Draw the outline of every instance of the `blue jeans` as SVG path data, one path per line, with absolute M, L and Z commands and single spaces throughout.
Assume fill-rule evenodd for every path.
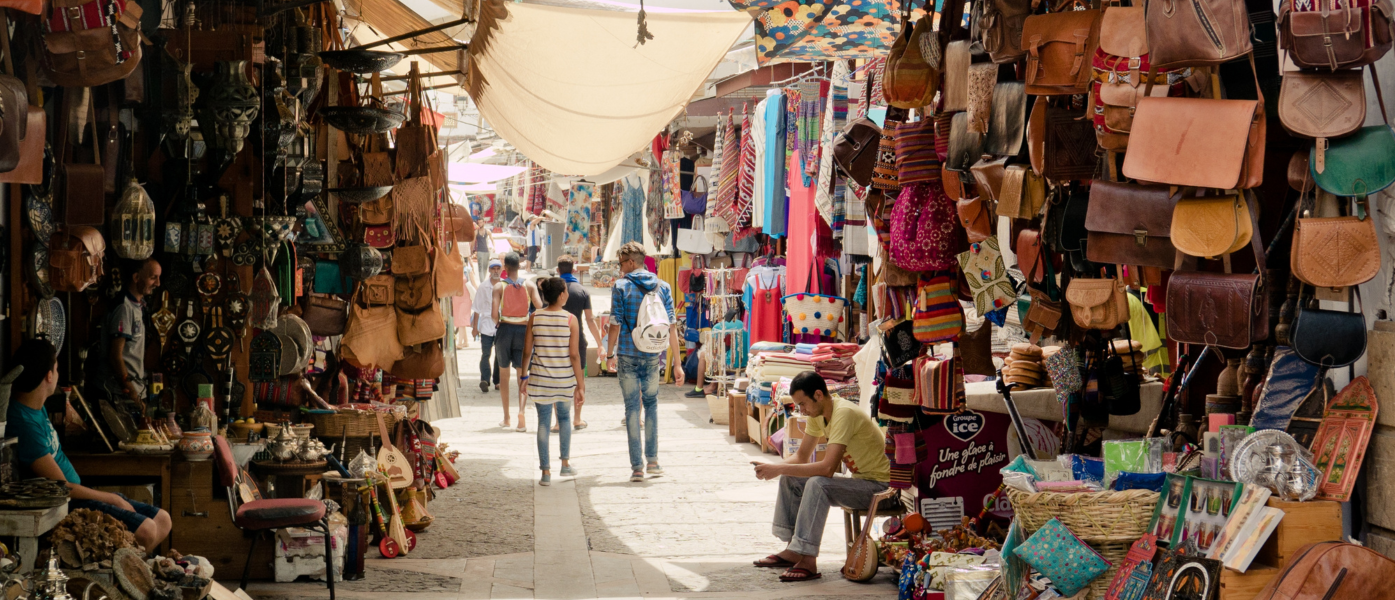
M 642 471 L 644 466 L 643 459 L 647 458 L 649 462 L 656 463 L 658 447 L 657 436 L 657 403 L 663 354 L 647 358 L 624 356 L 618 357 L 618 377 L 625 409 L 630 461 L 633 471 Z M 641 403 L 644 410 L 644 453 L 641 457 Z
M 537 411 L 538 421 L 537 444 L 540 463 L 540 469 L 546 471 L 550 469 L 549 456 L 549 440 L 552 416 L 555 408 L 559 426 L 560 448 L 560 460 L 569 461 L 570 439 L 572 431 L 571 414 L 572 402 L 558 402 L 556 403 L 533 403 Z

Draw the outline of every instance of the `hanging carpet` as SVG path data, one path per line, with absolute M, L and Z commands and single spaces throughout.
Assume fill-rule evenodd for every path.
M 728 0 L 733 7 L 750 13 L 756 19 L 755 34 L 758 63 L 762 66 L 787 62 L 815 62 L 842 59 L 860 59 L 887 55 L 900 30 L 900 0 L 845 0 L 834 2 L 823 0 L 789 0 L 782 2 L 771 0 Z M 923 8 L 917 7 L 912 9 L 912 20 L 925 15 Z
M 612 168 L 649 143 L 654 134 L 678 116 L 752 20 L 743 12 L 681 13 L 647 13 L 647 27 L 654 37 L 643 44 L 636 44 L 636 13 L 592 10 L 485 0 L 476 32 L 470 43 L 467 90 L 490 125 L 519 151 L 550 171 L 573 175 L 595 175 Z

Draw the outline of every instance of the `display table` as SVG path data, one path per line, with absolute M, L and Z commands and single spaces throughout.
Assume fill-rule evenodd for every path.
M 68 513 L 67 503 L 61 505 L 44 509 L 20 510 L 0 510 L 0 536 L 14 536 L 17 541 L 17 551 L 21 560 L 20 573 L 27 573 L 33 568 L 38 552 L 38 539 L 54 528 Z
M 1160 412 L 1163 398 L 1163 385 L 1160 381 L 1143 383 L 1140 387 L 1140 412 L 1127 416 L 1109 416 L 1109 428 L 1123 432 L 1138 434 L 1145 434 L 1152 421 Z M 1048 387 L 1013 391 L 1011 395 L 1021 417 L 1060 423 L 1064 418 L 1062 405 L 1057 399 L 1054 389 Z M 976 411 L 1006 414 L 1007 409 L 1001 394 L 997 390 L 995 381 L 966 383 L 967 407 Z

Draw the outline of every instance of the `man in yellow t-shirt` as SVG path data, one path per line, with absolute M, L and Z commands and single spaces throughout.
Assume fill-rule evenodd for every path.
M 786 550 L 754 562 L 756 567 L 788 569 L 779 577 L 783 582 L 804 581 L 821 578 L 816 561 L 830 506 L 863 509 L 869 507 L 875 495 L 888 489 L 890 463 L 885 454 L 885 437 L 878 425 L 857 404 L 832 397 L 823 378 L 811 370 L 794 377 L 789 391 L 801 413 L 809 418 L 797 455 L 778 463 L 754 462 L 756 477 L 763 480 L 779 478 L 781 483 L 773 525 L 773 533 L 788 544 Z M 817 462 L 810 462 L 819 438 L 827 436 L 825 457 Z M 852 477 L 834 477 L 840 464 L 847 467 Z

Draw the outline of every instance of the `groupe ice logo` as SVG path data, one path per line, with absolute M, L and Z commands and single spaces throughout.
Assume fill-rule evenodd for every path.
M 982 414 L 969 410 L 960 413 L 947 416 L 944 420 L 944 425 L 949 433 L 956 438 L 966 442 L 977 436 L 983 428 L 985 420 Z

